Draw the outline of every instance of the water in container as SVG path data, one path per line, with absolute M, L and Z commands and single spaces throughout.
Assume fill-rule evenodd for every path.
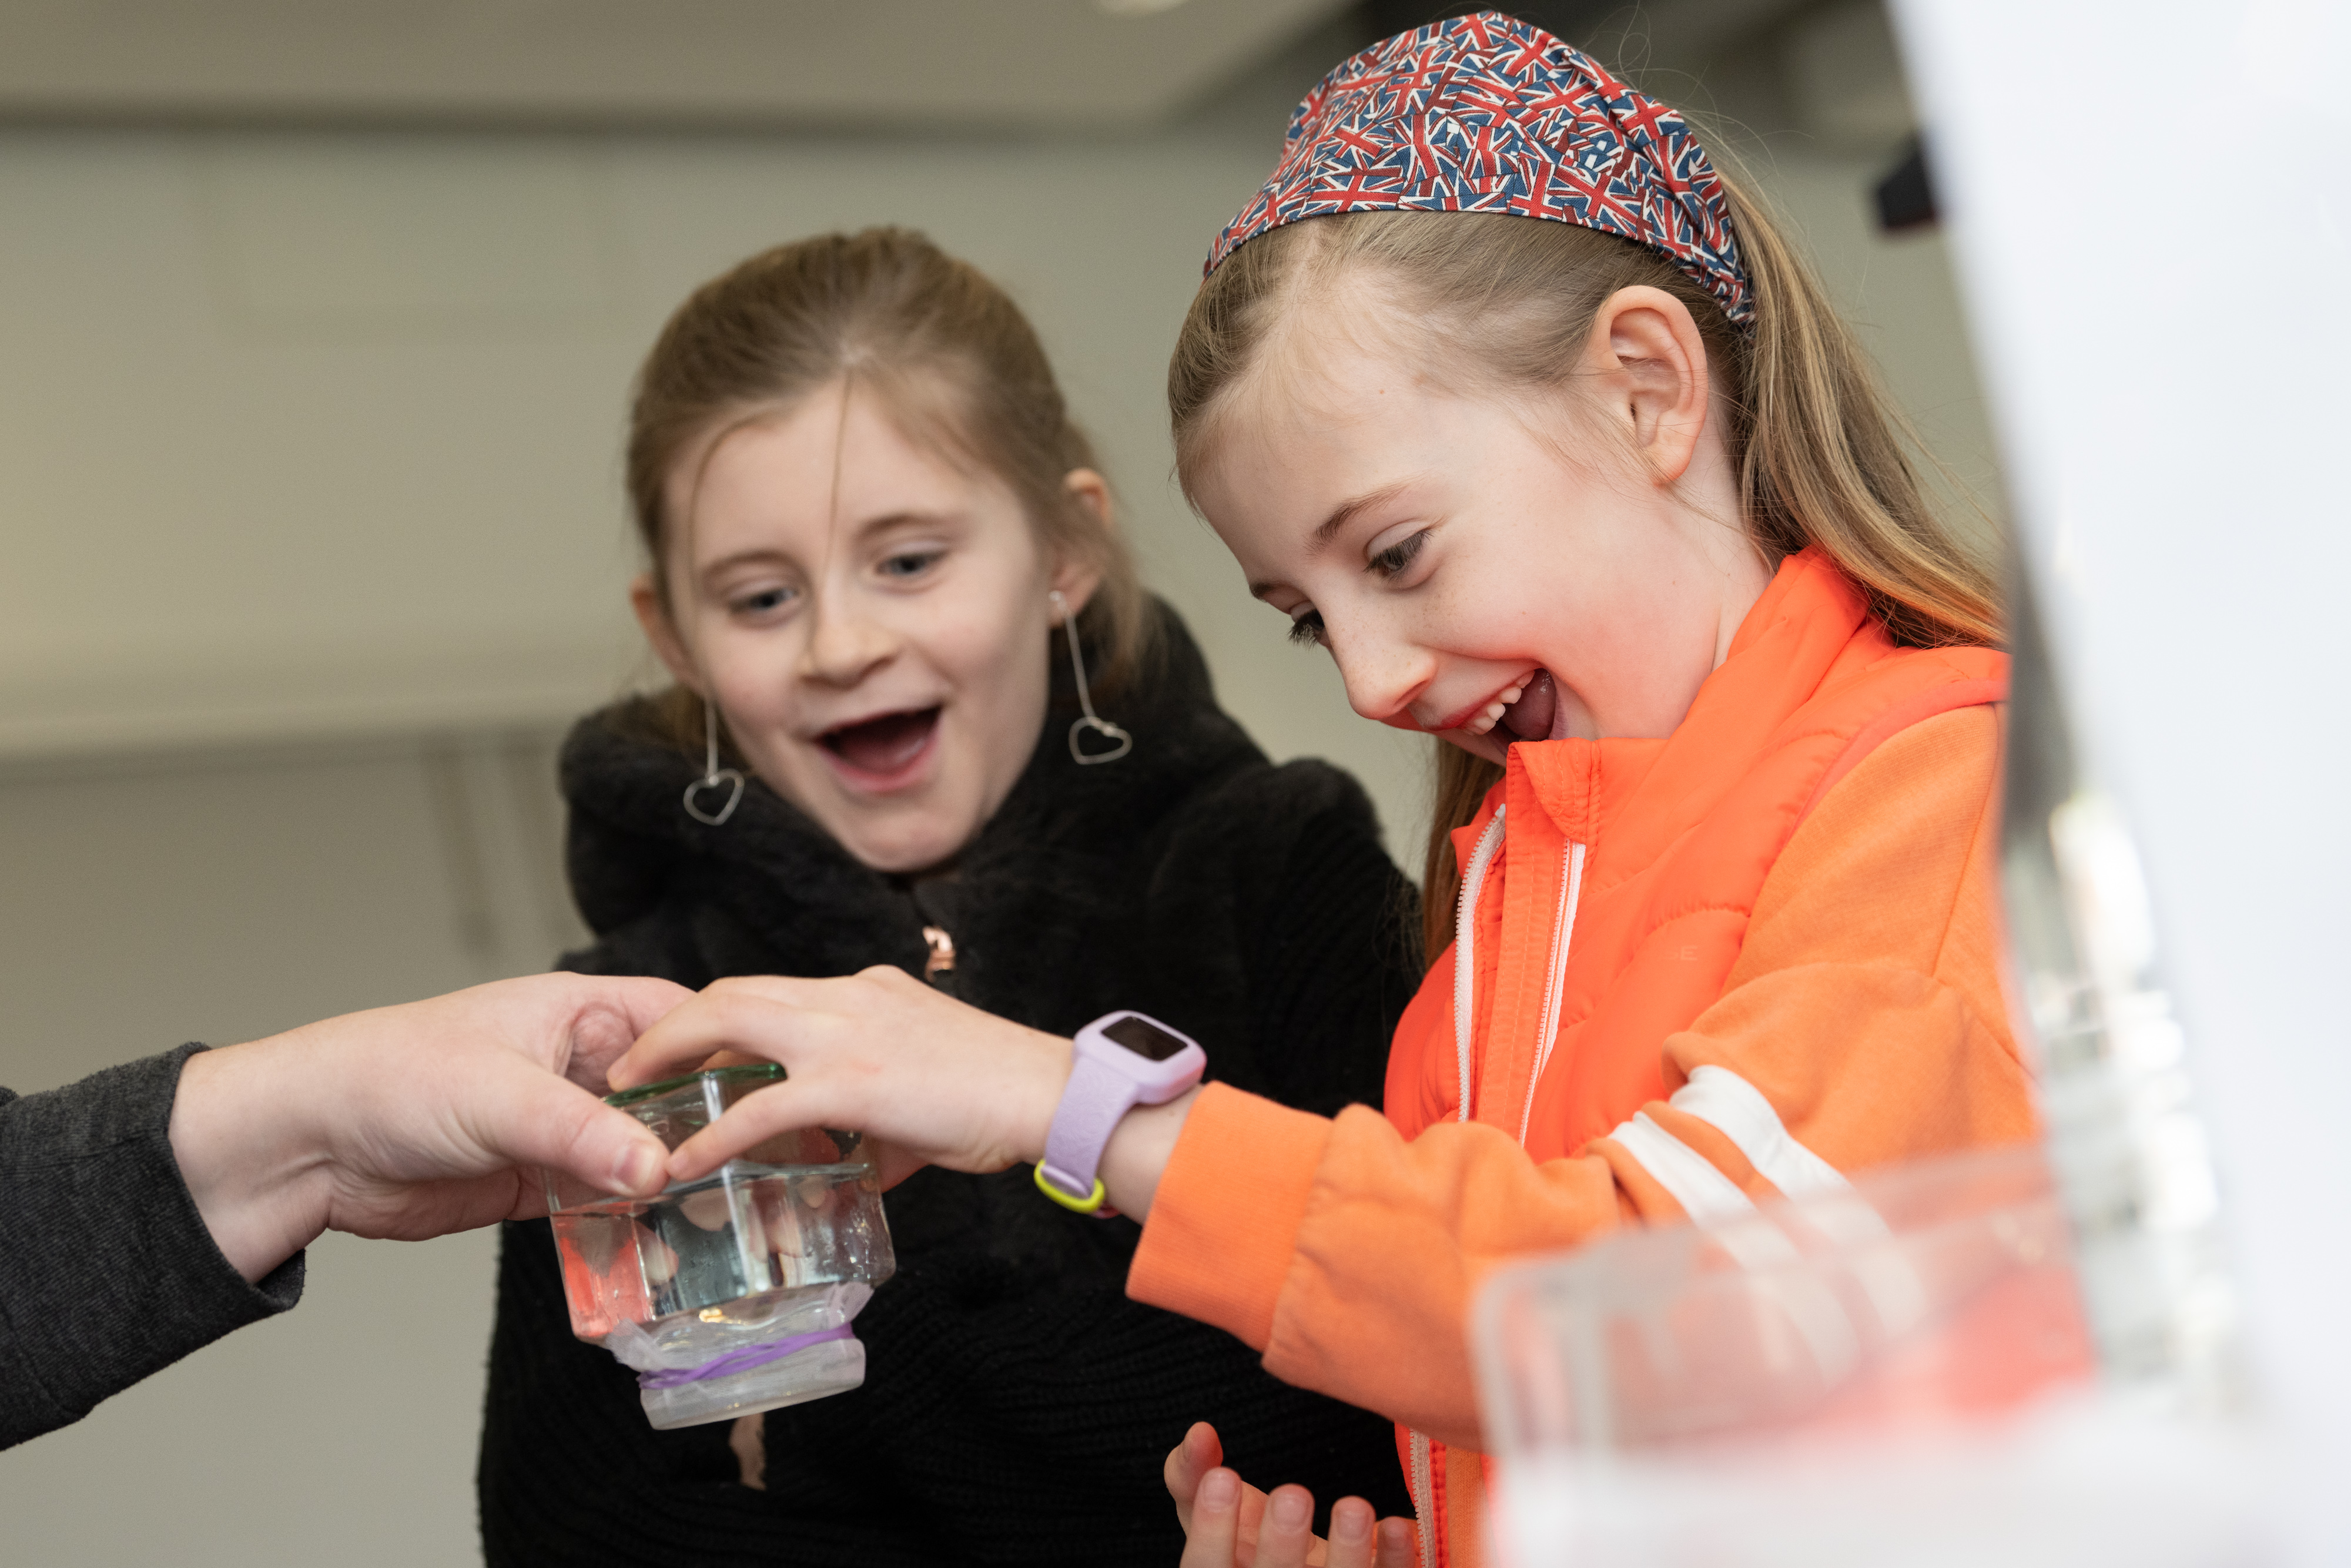
M 553 1230 L 574 1334 L 604 1346 L 638 1372 L 647 1417 L 661 1429 L 736 1417 L 845 1391 L 862 1384 L 865 1354 L 848 1324 L 894 1266 L 875 1166 L 860 1134 L 810 1128 L 778 1135 L 696 1181 L 674 1185 L 652 1200 L 614 1198 L 550 1172 L 548 1183 Z M 782 1077 L 780 1067 L 763 1064 L 712 1070 L 610 1097 L 674 1148 L 743 1096 Z

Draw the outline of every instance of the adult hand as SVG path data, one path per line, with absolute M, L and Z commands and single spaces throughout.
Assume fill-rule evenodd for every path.
M 1329 1541 L 1312 1535 L 1313 1498 L 1303 1487 L 1283 1485 L 1269 1494 L 1245 1483 L 1236 1472 L 1221 1467 L 1221 1444 L 1212 1426 L 1197 1422 L 1167 1458 L 1164 1475 L 1187 1538 L 1181 1568 L 1412 1568 L 1417 1536 L 1413 1522 L 1397 1517 L 1375 1521 L 1371 1504 L 1359 1498 L 1344 1498 L 1332 1506 Z
M 608 1068 L 651 1023 L 693 993 L 664 980 L 551 974 L 495 983 L 419 1002 L 332 1019 L 254 1042 L 192 1055 L 183 1067 L 169 1130 L 174 1154 L 200 1211 L 225 1254 L 249 1280 L 257 1280 L 329 1228 L 365 1237 L 417 1239 L 545 1212 L 538 1166 L 554 1167 L 609 1193 L 647 1196 L 666 1181 L 664 1146 L 632 1116 L 601 1104 Z

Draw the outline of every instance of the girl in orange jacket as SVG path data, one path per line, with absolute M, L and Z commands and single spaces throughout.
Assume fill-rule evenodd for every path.
M 1301 106 L 1273 180 L 1219 240 L 1170 366 L 1180 475 L 1260 597 L 1335 659 L 1359 714 L 1437 734 L 1444 747 L 1426 901 L 1437 958 L 1395 1036 L 1382 1113 L 1312 1117 L 1218 1083 L 1124 1113 L 1099 1147 L 1097 1195 L 1144 1223 L 1129 1294 L 1221 1326 L 1262 1351 L 1269 1370 L 1395 1419 L 1428 1563 L 1477 1562 L 1483 1464 L 1463 1323 L 1479 1278 L 1507 1259 L 1578 1245 L 1625 1223 L 1707 1222 L 1773 1195 L 1833 1191 L 1863 1166 L 2031 1136 L 2030 1092 L 2000 993 L 1993 876 L 2002 660 L 1993 583 L 1928 509 L 1862 358 L 1766 215 L 1715 172 L 1680 118 L 1543 32 L 1490 12 L 1403 34 L 1342 65 Z M 892 1147 L 885 1176 L 926 1160 L 972 1171 L 1042 1159 L 1073 1069 L 1071 1043 L 960 1009 L 893 972 L 841 979 L 726 981 L 653 1030 L 612 1076 L 627 1084 L 726 1046 L 782 1061 L 791 1072 L 676 1153 L 683 1179 L 784 1126 L 860 1125 Z M 1308 1506 L 1294 1488 L 1260 1495 L 1217 1465 L 1215 1435 L 1196 1427 L 1167 1467 L 1200 1563 L 1227 1562 L 1246 1534 L 1264 1567 L 1306 1560 Z M 1410 1531 L 1343 1505 L 1325 1551 L 1333 1568 L 1409 1553 Z

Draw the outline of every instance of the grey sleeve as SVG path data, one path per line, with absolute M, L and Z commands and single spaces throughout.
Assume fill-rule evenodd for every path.
M 78 1420 L 103 1399 L 237 1328 L 289 1309 L 301 1296 L 305 1258 L 298 1252 L 256 1285 L 246 1281 L 215 1245 L 177 1167 L 167 1134 L 181 1068 L 200 1045 L 186 1045 L 162 1055 L 108 1069 L 65 1088 L 19 1098 L 0 1089 L 0 1449 Z

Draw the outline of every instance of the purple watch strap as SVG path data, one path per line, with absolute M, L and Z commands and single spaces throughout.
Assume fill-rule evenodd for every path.
M 1049 1130 L 1041 1172 L 1061 1191 L 1078 1199 L 1090 1197 L 1103 1149 L 1122 1118 L 1139 1102 L 1143 1087 L 1134 1079 L 1081 1052 L 1076 1056 L 1071 1072 Z

